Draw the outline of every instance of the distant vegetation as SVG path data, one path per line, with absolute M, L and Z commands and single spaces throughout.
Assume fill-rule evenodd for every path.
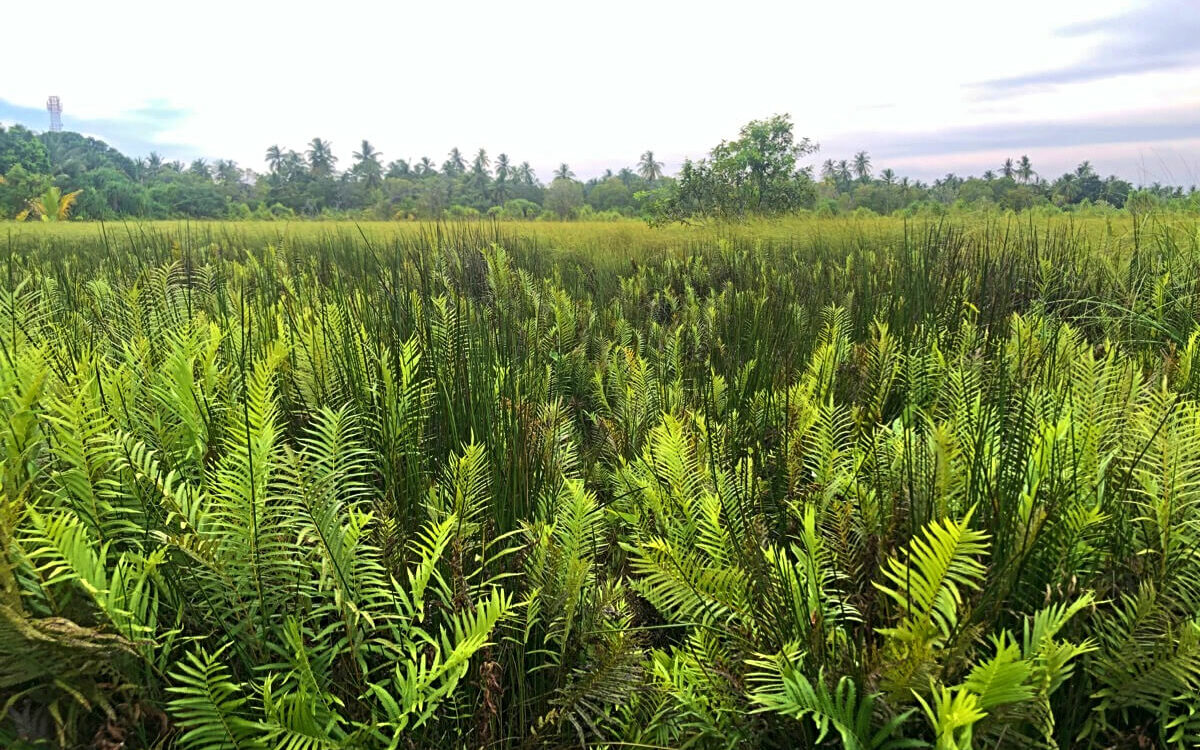
M 582 181 L 565 162 L 544 182 L 525 161 L 481 149 L 469 154 L 454 147 L 444 159 L 388 160 L 364 139 L 343 162 L 329 141 L 316 137 L 299 149 L 273 145 L 265 151 L 267 171 L 259 174 L 227 160 L 165 161 L 156 154 L 132 159 L 100 141 L 71 132 L 35 133 L 21 126 L 0 127 L 0 219 L 15 218 L 53 187 L 63 195 L 77 194 L 69 215 L 75 219 L 164 218 L 279 219 L 299 217 L 373 219 L 435 219 L 483 217 L 562 220 L 642 217 L 661 222 L 707 217 L 735 218 L 809 210 L 825 215 L 858 211 L 877 213 L 942 213 L 952 208 L 1014 210 L 1036 208 L 1103 211 L 1124 208 L 1147 209 L 1160 206 L 1182 210 L 1200 209 L 1200 192 L 1155 184 L 1138 189 L 1126 180 L 1098 175 L 1088 162 L 1056 178 L 1040 175 L 1027 157 L 1012 158 L 974 178 L 949 174 L 929 184 L 899 176 L 890 168 L 877 169 L 866 151 L 847 159 L 827 158 L 817 171 L 797 164 L 817 147 L 806 139 L 793 137 L 791 119 L 781 116 L 747 124 L 737 139 L 717 145 L 707 158 L 684 164 L 676 177 L 667 176 L 654 151 L 646 151 L 630 167 Z M 31 210 L 25 218 L 46 216 Z

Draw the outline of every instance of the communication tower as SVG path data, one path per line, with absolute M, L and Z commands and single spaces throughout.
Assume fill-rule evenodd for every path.
M 50 116 L 50 132 L 62 132 L 62 127 L 61 115 L 62 111 L 61 99 L 57 96 L 50 96 L 47 101 L 46 106 Z

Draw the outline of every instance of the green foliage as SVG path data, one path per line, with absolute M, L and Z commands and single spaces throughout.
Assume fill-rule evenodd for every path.
M 685 221 L 692 218 L 739 218 L 748 215 L 780 214 L 811 206 L 815 197 L 815 191 L 808 172 L 797 165 L 798 159 L 817 149 L 806 137 L 795 141 L 790 115 L 777 115 L 768 119 L 753 121 L 744 126 L 735 141 L 723 141 L 711 151 L 708 159 L 684 163 L 676 184 L 656 208 L 656 221 Z
M 1200 243 L 1191 223 L 1108 216 L 1041 226 L 904 222 L 886 217 L 757 221 L 715 230 L 595 224 L 468 224 L 346 232 L 144 227 L 118 236 L 83 225 L 23 225 L 11 236 L 0 302 L 0 743 L 7 746 L 236 748 L 577 747 L 1192 747 L 1200 738 L 1200 408 L 1196 364 L 1200 338 L 1194 294 Z M 518 167 L 483 153 L 461 160 L 461 207 L 492 165 L 519 183 Z M 324 141 L 296 168 L 322 176 L 335 167 Z M 230 167 L 195 163 L 178 178 L 195 180 Z M 855 191 L 872 186 L 871 165 L 861 161 Z M 536 205 L 508 195 L 513 215 Z M 357 164 L 379 158 L 363 143 Z

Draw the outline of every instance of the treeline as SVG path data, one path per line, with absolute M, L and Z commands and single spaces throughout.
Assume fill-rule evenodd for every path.
M 791 119 L 783 115 L 746 124 L 736 140 L 720 143 L 704 160 L 685 162 L 677 177 L 668 177 L 652 151 L 645 152 L 634 166 L 583 181 L 564 163 L 544 183 L 526 161 L 518 162 L 503 153 L 492 157 L 482 148 L 470 156 L 454 147 L 440 164 L 431 159 L 389 161 L 365 139 L 341 170 L 331 142 L 315 137 L 301 150 L 272 145 L 265 153 L 267 170 L 259 173 L 229 160 L 166 161 L 156 154 L 132 159 L 98 140 L 72 132 L 36 133 L 19 125 L 0 129 L 0 219 L 46 216 L 36 207 L 54 201 L 40 196 L 70 195 L 69 216 L 80 219 L 148 218 L 281 219 L 295 218 L 422 219 L 493 217 L 504 219 L 602 220 L 636 216 L 662 221 L 686 220 L 699 216 L 736 217 L 812 210 L 822 214 L 939 212 L 958 207 L 1021 211 L 1033 208 L 1076 210 L 1165 207 L 1180 210 L 1200 210 L 1200 192 L 1156 184 L 1141 188 L 1113 175 L 1103 179 L 1087 162 L 1055 179 L 1042 178 L 1027 156 L 1011 160 L 975 178 L 951 174 L 929 183 L 898 176 L 891 168 L 875 172 L 869 154 L 861 151 L 849 160 L 826 159 L 818 174 L 796 162 L 817 149 L 808 139 L 793 139 Z
M 1075 170 L 1051 179 L 1040 175 L 1027 155 L 1007 159 L 995 169 L 989 169 L 979 176 L 964 177 L 951 173 L 930 183 L 899 176 L 889 167 L 874 173 L 871 156 L 861 150 L 850 160 L 826 159 L 821 166 L 816 210 L 825 213 L 840 213 L 863 210 L 881 214 L 953 206 L 975 208 L 995 207 L 1002 210 L 1021 211 L 1038 207 L 1055 207 L 1066 210 L 1121 208 L 1144 210 L 1156 207 L 1184 210 L 1200 210 L 1200 194 L 1194 185 L 1188 189 L 1156 183 L 1139 188 L 1116 176 L 1101 177 L 1088 160 L 1080 163 Z
M 97 139 L 70 132 L 35 133 L 19 125 L 0 130 L 0 218 L 12 218 L 27 209 L 30 200 L 53 187 L 65 193 L 80 190 L 70 214 L 79 219 L 113 219 L 118 217 L 268 219 L 307 217 L 394 219 L 490 216 L 515 219 L 613 219 L 640 214 L 650 192 L 670 183 L 651 150 L 643 153 L 637 165 L 581 182 L 567 164 L 562 164 L 545 184 L 526 161 L 517 163 L 504 153 L 493 158 L 482 148 L 470 157 L 454 147 L 440 166 L 427 156 L 417 161 L 389 161 L 365 139 L 353 153 L 349 167 L 341 171 L 331 142 L 315 137 L 302 151 L 272 146 L 265 153 L 268 170 L 263 174 L 226 160 L 165 161 L 155 152 L 144 158 L 130 158 Z

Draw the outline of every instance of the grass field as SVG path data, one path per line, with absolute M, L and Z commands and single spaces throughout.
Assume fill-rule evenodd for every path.
M 653 229 L 639 222 L 454 224 L 214 223 L 0 225 L 0 447 L 0 743 L 8 747 L 347 748 L 506 747 L 1189 747 L 1200 741 L 1200 227 L 1192 216 L 1129 216 L 1102 217 L 809 218 Z

